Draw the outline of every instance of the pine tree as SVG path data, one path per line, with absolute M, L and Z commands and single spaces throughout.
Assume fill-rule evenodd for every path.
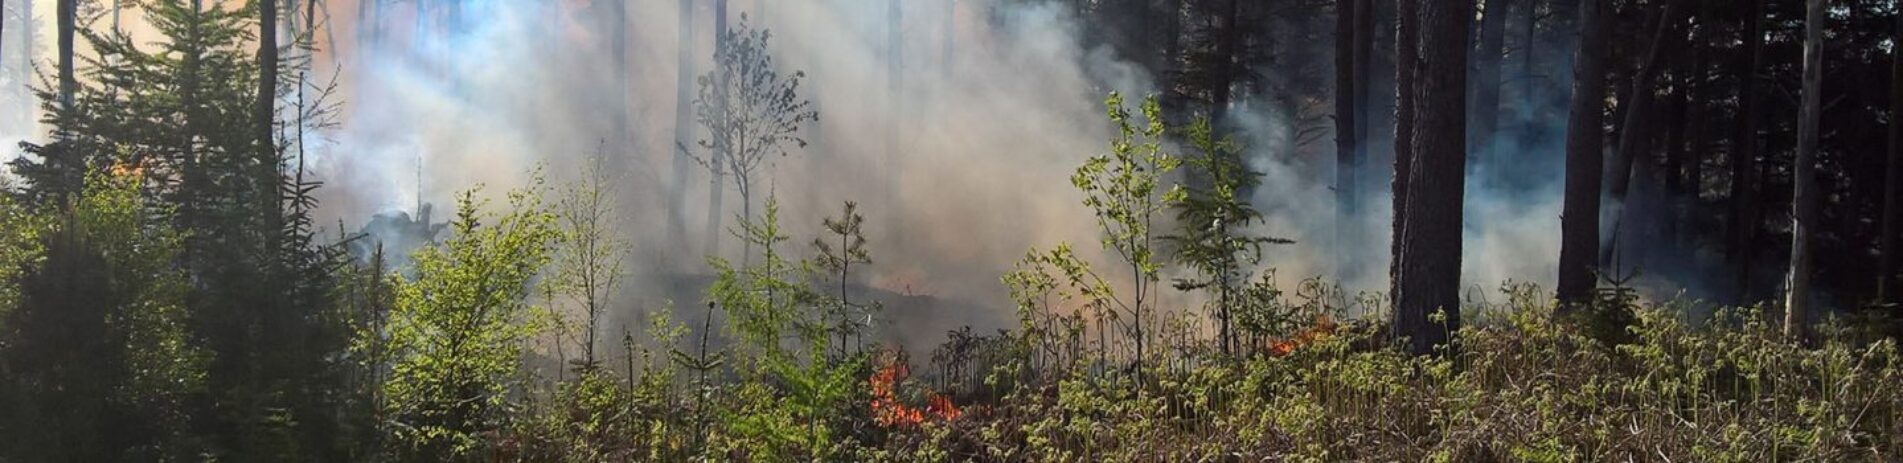
M 1473 0 L 1436 0 L 1422 2 L 1419 13 L 1420 40 L 1415 129 L 1409 142 L 1413 151 L 1405 206 L 1406 220 L 1400 240 L 1400 265 L 1392 327 L 1395 336 L 1408 340 L 1409 351 L 1418 355 L 1452 351 L 1452 334 L 1461 324 L 1459 296 L 1465 153 L 1467 41 L 1474 10 Z
M 1599 250 L 1600 191 L 1603 177 L 1604 105 L 1606 87 L 1605 64 L 1607 57 L 1608 12 L 1603 2 L 1582 2 L 1580 16 L 1580 45 L 1575 55 L 1574 80 L 1567 132 L 1565 194 L 1561 219 L 1562 234 L 1558 278 L 1558 297 L 1563 303 L 1562 310 L 1590 301 L 1596 284 Z

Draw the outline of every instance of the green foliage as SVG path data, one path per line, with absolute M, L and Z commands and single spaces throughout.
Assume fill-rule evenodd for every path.
M 173 266 L 184 237 L 167 226 L 169 211 L 143 200 L 138 179 L 94 174 L 68 207 L 55 211 L 49 224 L 14 214 L 15 224 L 42 227 L 16 233 L 36 237 L 38 244 L 8 249 L 7 254 L 44 253 L 15 279 L 19 305 L 0 324 L 0 391 L 6 391 L 0 435 L 8 436 L 0 457 L 32 461 L 83 460 L 187 460 L 208 449 L 190 432 L 194 425 L 189 404 L 205 391 L 207 352 L 191 341 L 186 303 L 189 287 L 184 274 Z
M 837 291 L 822 303 L 826 318 L 834 321 L 829 330 L 838 338 L 833 347 L 840 358 L 848 355 L 849 344 L 853 353 L 863 352 L 863 346 L 854 344 L 855 340 L 863 341 L 864 333 L 871 328 L 871 317 L 882 308 L 876 301 L 869 303 L 853 303 L 848 289 L 854 264 L 872 264 L 863 230 L 864 218 L 857 211 L 857 202 L 846 201 L 839 217 L 829 217 L 822 220 L 826 235 L 812 242 L 818 252 L 815 265 L 837 283 Z
M 508 210 L 501 214 L 484 214 L 473 190 L 460 196 L 452 237 L 440 248 L 423 248 L 413 256 L 417 278 L 395 280 L 395 299 L 386 333 L 364 333 L 364 339 L 382 337 L 391 373 L 381 386 L 390 441 L 399 455 L 434 460 L 474 459 L 485 446 L 483 435 L 507 423 L 508 392 L 520 361 L 524 340 L 541 330 L 546 314 L 526 301 L 538 275 L 545 271 L 557 233 L 554 215 L 544 207 L 532 190 L 511 191 Z
M 1260 182 L 1260 174 L 1249 170 L 1242 160 L 1239 146 L 1229 139 L 1216 140 L 1207 119 L 1198 119 L 1188 130 L 1189 142 L 1201 155 L 1188 158 L 1190 176 L 1197 180 L 1190 183 L 1180 201 L 1173 202 L 1178 226 L 1178 233 L 1165 237 L 1174 247 L 1176 261 L 1195 273 L 1197 277 L 1176 279 L 1174 287 L 1180 290 L 1205 290 L 1212 294 L 1205 307 L 1218 325 L 1219 345 L 1226 354 L 1235 352 L 1235 315 L 1231 309 L 1245 303 L 1239 297 L 1249 289 L 1243 287 L 1253 272 L 1252 267 L 1260 261 L 1262 246 L 1269 244 L 1293 244 L 1291 240 L 1246 235 L 1243 230 L 1263 218 L 1242 192 L 1253 190 Z

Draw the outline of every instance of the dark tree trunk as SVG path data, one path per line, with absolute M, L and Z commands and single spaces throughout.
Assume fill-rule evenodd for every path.
M 1803 89 L 1798 126 L 1798 142 L 1796 158 L 1793 165 L 1793 188 L 1791 261 L 1789 266 L 1784 335 L 1791 338 L 1804 338 L 1807 334 L 1812 263 L 1812 242 L 1818 220 L 1819 194 L 1815 176 L 1821 114 L 1821 92 L 1826 0 L 1808 0 L 1804 44 Z
M 1415 110 L 1418 94 L 1416 83 L 1419 64 L 1419 37 L 1418 24 L 1419 0 L 1398 0 L 1396 19 L 1396 102 L 1394 148 L 1394 173 L 1391 181 L 1392 211 L 1390 253 L 1390 296 L 1398 306 L 1403 260 L 1402 246 L 1409 212 L 1406 206 L 1414 152 L 1410 142 L 1415 130 Z
M 1897 291 L 1898 281 L 1897 274 L 1899 235 L 1899 219 L 1903 217 L 1903 184 L 1903 160 L 1903 50 L 1892 48 L 1891 123 L 1889 129 L 1889 144 L 1880 241 L 1880 259 L 1878 275 L 1878 299 L 1880 303 L 1895 304 L 1899 302 Z M 1903 43 L 1903 12 L 1897 18 L 1897 29 L 1893 36 L 1896 43 Z M 1903 303 L 1893 307 L 1899 320 L 1903 320 Z
M 1432 354 L 1442 345 L 1452 352 L 1451 335 L 1460 325 L 1459 289 L 1461 268 L 1462 223 L 1466 145 L 1467 39 L 1474 10 L 1473 0 L 1431 0 L 1420 4 L 1417 89 L 1414 123 L 1418 124 L 1410 139 L 1413 152 L 1405 205 L 1406 221 L 1401 239 L 1401 265 L 1393 327 L 1396 335 L 1408 339 L 1410 351 L 1418 355 Z
M 1605 62 L 1607 58 L 1608 6 L 1603 2 L 1585 1 L 1581 6 L 1579 47 L 1575 56 L 1574 79 L 1567 130 L 1565 188 L 1561 221 L 1561 245 L 1557 284 L 1557 295 L 1563 311 L 1590 300 L 1595 286 L 1599 240 L 1600 193 L 1603 173 L 1604 107 L 1606 88 Z
M 253 120 L 255 141 L 260 150 L 274 151 L 274 142 L 272 131 L 278 75 L 278 52 L 277 41 L 278 23 L 277 0 L 259 1 L 259 41 L 257 56 L 259 71 L 256 106 Z
M 686 196 L 690 167 L 693 162 L 689 151 L 694 142 L 694 122 L 692 118 L 693 89 L 695 77 L 694 64 L 694 20 L 693 16 L 694 0 L 679 0 L 677 56 L 677 86 L 673 141 L 672 174 L 669 193 L 671 209 L 670 242 L 686 243 L 687 203 Z M 694 259 L 682 258 L 682 264 L 693 263 Z
M 1501 89 L 1501 71 L 1506 21 L 1509 8 L 1509 0 L 1487 0 L 1480 25 L 1478 48 L 1474 57 L 1475 69 L 1469 122 L 1470 126 L 1469 146 L 1473 153 L 1469 158 L 1469 162 L 1479 163 L 1488 161 L 1493 155 L 1498 124 Z
M 1360 95 L 1358 58 L 1355 46 L 1359 38 L 1356 11 L 1362 0 L 1336 0 L 1335 58 L 1336 72 L 1335 98 L 1336 184 L 1337 208 L 1338 212 L 1337 223 L 1338 230 L 1347 230 L 1357 209 L 1355 164 L 1361 137 L 1358 124 Z
M 1624 231 L 1626 203 L 1636 161 L 1650 152 L 1648 145 L 1652 135 L 1652 123 L 1648 118 L 1657 112 L 1655 91 L 1656 81 L 1663 56 L 1671 44 L 1673 25 L 1677 22 L 1678 0 L 1670 0 L 1661 6 L 1642 63 L 1632 78 L 1631 85 L 1621 103 L 1622 120 L 1618 133 L 1618 144 L 1613 152 L 1614 157 L 1609 167 L 1608 196 L 1611 201 L 1608 217 L 1612 221 L 1608 229 L 1613 235 L 1599 257 L 1601 265 L 1610 264 L 1618 250 L 1619 239 Z
M 1220 23 L 1221 36 L 1217 43 L 1218 75 L 1212 93 L 1212 124 L 1220 131 L 1225 129 L 1234 86 L 1238 76 L 1237 55 L 1240 44 L 1240 33 L 1241 25 L 1239 16 L 1241 0 L 1228 0 L 1223 14 L 1219 19 Z
M 1677 221 L 1682 232 L 1681 237 L 1691 241 L 1699 231 L 1693 219 L 1702 205 L 1704 168 L 1703 160 L 1709 146 L 1707 133 L 1709 125 L 1707 121 L 1709 105 L 1706 101 L 1709 90 L 1706 50 L 1710 43 L 1709 35 L 1715 26 L 1710 0 L 1700 0 L 1697 28 L 1688 47 L 1692 63 L 1687 71 L 1686 94 L 1687 104 L 1685 134 L 1687 151 L 1683 173 L 1682 187 L 1679 196 L 1681 204 Z
M 76 0 L 58 0 L 56 7 L 57 30 L 59 95 L 62 108 L 71 109 L 74 103 L 73 99 L 78 86 L 75 73 L 74 41 L 76 30 Z
M 1763 37 L 1760 17 L 1764 0 L 1747 0 L 1743 40 L 1747 59 L 1737 73 L 1741 81 L 1739 88 L 1738 133 L 1733 137 L 1730 164 L 1730 225 L 1727 229 L 1727 249 L 1735 267 L 1737 303 L 1743 304 L 1751 297 L 1749 285 L 1753 253 L 1752 244 L 1755 240 L 1758 223 L 1753 187 L 1757 181 L 1757 136 L 1759 129 L 1757 110 L 1757 70 L 1761 61 Z

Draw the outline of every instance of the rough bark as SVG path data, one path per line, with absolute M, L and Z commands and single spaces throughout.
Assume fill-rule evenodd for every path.
M 1466 142 L 1467 59 L 1470 48 L 1466 39 L 1471 27 L 1474 8 L 1473 0 L 1432 0 L 1420 4 L 1417 88 L 1414 124 L 1418 124 L 1410 139 L 1413 151 L 1405 208 L 1407 212 L 1401 240 L 1401 266 L 1393 327 L 1396 335 L 1407 339 L 1410 352 L 1420 355 L 1457 350 L 1450 335 L 1460 326 L 1459 290 Z
M 1573 86 L 1567 130 L 1565 188 L 1561 221 L 1561 245 L 1557 284 L 1557 294 L 1562 312 L 1590 300 L 1595 285 L 1599 240 L 1600 193 L 1603 171 L 1602 163 L 1604 140 L 1604 104 L 1606 89 L 1605 62 L 1607 58 L 1608 12 L 1604 2 L 1588 1 L 1582 3 L 1580 14 L 1580 42 L 1575 57 Z
M 1899 219 L 1903 217 L 1903 184 L 1903 160 L 1903 50 L 1892 49 L 1891 123 L 1888 132 L 1889 144 L 1880 241 L 1880 258 L 1878 276 L 1878 302 L 1888 304 L 1897 304 L 1899 300 L 1897 292 L 1898 281 L 1897 274 L 1899 235 Z M 1898 14 L 1894 40 L 1898 43 L 1903 43 L 1903 14 Z M 1894 307 L 1898 319 L 1903 319 L 1903 303 Z
M 1809 309 L 1810 282 L 1813 262 L 1812 241 L 1817 223 L 1820 199 L 1815 174 L 1820 131 L 1824 33 L 1826 17 L 1825 8 L 1826 0 L 1808 0 L 1804 42 L 1803 91 L 1798 124 L 1798 146 L 1793 168 L 1793 195 L 1791 257 L 1787 278 L 1788 284 L 1785 305 L 1784 336 L 1803 339 L 1807 333 Z
M 1762 57 L 1763 36 L 1760 17 L 1764 0 L 1746 0 L 1745 25 L 1742 39 L 1747 58 L 1737 72 L 1740 79 L 1738 94 L 1739 103 L 1737 132 L 1732 139 L 1734 145 L 1730 151 L 1730 225 L 1727 229 L 1727 253 L 1735 266 L 1737 303 L 1744 304 L 1750 297 L 1750 280 L 1753 250 L 1751 245 L 1755 240 L 1758 223 L 1753 187 L 1757 182 L 1757 136 L 1759 129 L 1757 83 L 1757 70 Z
M 1420 0 L 1398 0 L 1396 19 L 1396 98 L 1394 158 L 1394 171 L 1391 182 L 1392 210 L 1390 253 L 1390 298 L 1398 305 L 1403 259 L 1402 246 L 1409 211 L 1406 207 L 1409 182 L 1412 170 L 1413 148 L 1410 143 L 1414 130 L 1417 90 L 1415 84 L 1419 58 L 1418 10 Z

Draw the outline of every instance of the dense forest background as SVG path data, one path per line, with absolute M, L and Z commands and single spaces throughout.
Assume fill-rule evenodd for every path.
M 0 461 L 811 461 L 1712 460 L 1894 460 L 1903 454 L 1902 276 L 1895 250 L 1903 237 L 1902 4 L 1874 0 L 0 0 L 0 455 Z

